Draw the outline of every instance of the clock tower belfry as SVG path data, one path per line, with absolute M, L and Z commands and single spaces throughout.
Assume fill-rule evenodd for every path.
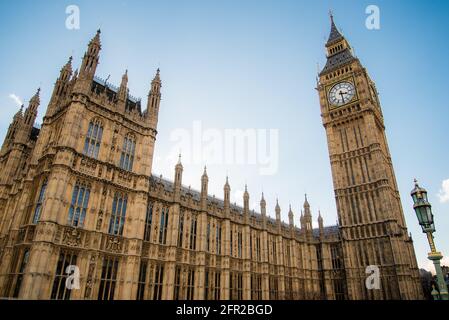
M 350 299 L 422 299 L 422 292 L 412 239 L 408 234 L 385 132 L 384 120 L 375 85 L 358 59 L 353 53 L 349 43 L 337 28 L 331 14 L 331 31 L 326 45 L 327 55 L 326 65 L 319 74 L 317 86 L 320 101 L 322 121 L 326 131 L 340 230 L 342 236 L 348 295 Z M 379 270 L 379 282 L 377 282 L 372 270 Z

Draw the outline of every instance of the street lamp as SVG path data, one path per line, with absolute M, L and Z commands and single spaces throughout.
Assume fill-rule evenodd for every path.
M 428 255 L 428 259 L 432 261 L 434 265 L 439 289 L 439 293 L 441 300 L 448 300 L 448 291 L 441 268 L 440 261 L 443 257 L 441 253 L 437 252 L 433 237 L 433 232 L 435 232 L 435 228 L 431 205 L 428 200 L 427 191 L 423 188 L 419 187 L 417 180 L 415 178 L 415 188 L 411 192 L 411 196 L 414 202 L 414 206 L 413 206 L 419 222 L 423 231 L 427 236 L 431 251 Z M 437 295 L 433 294 L 435 300 L 437 299 Z

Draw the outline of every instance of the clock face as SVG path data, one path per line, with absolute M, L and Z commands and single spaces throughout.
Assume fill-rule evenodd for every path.
M 341 82 L 333 86 L 329 92 L 329 103 L 335 106 L 340 106 L 345 104 L 351 101 L 355 94 L 355 89 L 352 83 L 346 82 Z

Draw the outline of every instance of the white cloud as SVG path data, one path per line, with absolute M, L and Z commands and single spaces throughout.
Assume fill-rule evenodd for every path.
M 425 269 L 429 271 L 433 274 L 435 274 L 435 270 L 433 262 L 429 260 L 427 260 L 425 265 L 424 268 Z M 443 257 L 441 261 L 440 260 L 441 266 L 449 266 L 449 256 L 444 256 L 446 257 Z
M 447 180 L 443 180 L 441 189 L 440 190 L 438 196 L 441 203 L 444 203 L 449 201 L 449 179 L 445 179 Z
M 21 98 L 13 93 L 11 93 L 10 95 L 9 93 L 9 98 L 10 98 L 20 107 L 22 104 L 23 106 L 23 102 Z

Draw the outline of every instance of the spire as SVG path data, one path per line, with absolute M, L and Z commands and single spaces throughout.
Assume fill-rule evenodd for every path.
M 89 42 L 87 51 L 85 52 L 80 70 L 80 76 L 86 79 L 90 79 L 94 76 L 99 60 L 99 53 L 101 49 L 100 33 L 102 32 L 98 29 L 96 34 Z
M 278 201 L 278 197 L 276 200 L 275 212 L 276 214 L 276 220 L 280 221 L 280 215 L 281 211 Z
M 338 68 L 355 60 L 356 58 L 353 56 L 351 48 L 348 42 L 340 32 L 335 24 L 333 15 L 330 12 L 331 28 L 329 37 L 325 46 L 327 50 L 327 60 L 326 64 L 320 73 L 320 76 L 326 72 L 330 72 Z
M 64 82 L 69 81 L 72 74 L 72 63 L 73 57 L 71 56 L 70 55 L 69 59 L 65 65 L 61 68 L 59 80 L 60 80 Z
M 326 45 L 329 45 L 336 42 L 337 41 L 343 39 L 343 37 L 339 30 L 338 29 L 335 24 L 334 19 L 332 12 L 331 10 L 329 13 L 329 14 L 331 22 L 331 28 L 328 40 Z
M 206 170 L 206 166 L 205 165 L 203 174 L 201 178 L 201 205 L 203 210 L 205 210 L 207 209 L 207 205 L 208 187 L 208 178 Z
M 151 83 L 151 87 L 148 96 L 146 115 L 149 119 L 152 126 L 155 130 L 157 126 L 159 109 L 161 97 L 161 86 L 160 71 L 158 67 L 156 74 Z
M 249 194 L 247 189 L 247 185 L 245 183 L 245 189 L 243 197 L 244 203 L 244 213 L 247 214 L 249 213 Z
M 307 198 L 307 194 L 305 194 L 305 198 L 304 205 L 303 204 L 304 208 L 310 208 L 309 202 L 308 202 Z
M 228 180 L 228 176 L 226 176 L 226 181 L 224 187 L 224 204 L 225 214 L 227 214 L 229 213 L 230 203 L 230 186 Z
M 128 92 L 127 88 L 128 80 L 128 70 L 126 69 L 124 74 L 123 74 L 120 86 L 118 93 L 118 98 L 123 101 L 125 101 L 127 97 Z
M 289 210 L 288 214 L 289 222 L 290 226 L 294 226 L 294 216 L 291 206 L 291 204 L 289 204 Z
M 260 201 L 260 205 L 261 213 L 263 217 L 266 217 L 266 202 L 264 198 L 264 193 L 262 192 L 261 200 Z

